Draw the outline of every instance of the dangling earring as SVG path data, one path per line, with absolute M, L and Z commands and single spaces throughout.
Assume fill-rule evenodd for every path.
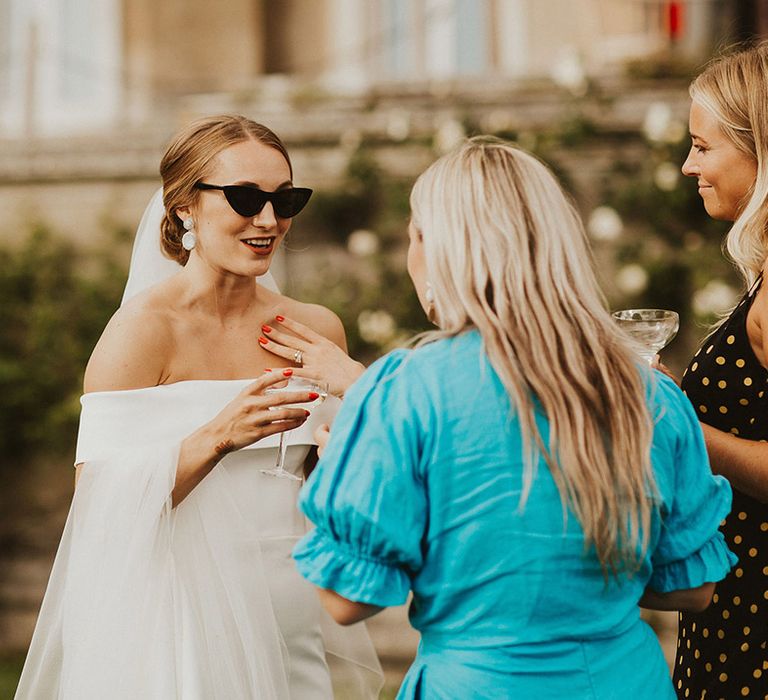
M 182 237 L 181 242 L 182 246 L 185 250 L 190 251 L 195 248 L 196 242 L 196 236 L 194 230 L 194 220 L 190 217 L 183 220 L 183 225 L 185 232 Z
M 424 293 L 424 298 L 427 304 L 426 314 L 429 321 L 436 325 L 435 317 L 436 319 L 435 308 L 435 298 L 433 289 L 430 283 L 427 280 Z

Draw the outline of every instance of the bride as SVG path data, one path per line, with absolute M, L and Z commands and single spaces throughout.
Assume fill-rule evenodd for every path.
M 16 696 L 20 699 L 119 700 L 180 698 L 184 700 L 324 699 L 333 697 L 326 652 L 356 665 L 354 697 L 376 697 L 380 680 L 378 663 L 364 628 L 344 631 L 323 614 L 313 590 L 295 571 L 289 552 L 306 527 L 294 506 L 300 481 L 266 474 L 275 463 L 279 433 L 290 430 L 285 468 L 299 477 L 312 444 L 314 427 L 331 419 L 340 401 L 332 396 L 309 411 L 301 405 L 319 398 L 306 387 L 275 392 L 302 362 L 301 351 L 286 360 L 268 352 L 270 324 L 287 316 L 344 349 L 344 332 L 338 317 L 323 307 L 301 303 L 278 294 L 268 274 L 271 259 L 312 192 L 293 186 L 291 161 L 281 140 L 267 128 L 240 116 L 224 116 L 201 119 L 179 133 L 161 159 L 162 193 L 148 209 L 138 232 L 124 303 L 109 322 L 87 365 L 76 461 L 77 487 Z

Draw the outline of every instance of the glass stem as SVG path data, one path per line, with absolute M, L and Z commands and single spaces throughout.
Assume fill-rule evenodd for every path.
M 280 437 L 278 451 L 278 457 L 276 467 L 277 471 L 284 471 L 284 465 L 287 445 L 286 444 L 286 437 L 287 431 L 280 432 Z

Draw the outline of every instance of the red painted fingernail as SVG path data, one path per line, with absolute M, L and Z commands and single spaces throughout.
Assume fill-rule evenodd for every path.
M 315 401 L 318 397 L 319 399 L 319 394 L 315 392 L 309 392 L 310 401 L 311 400 Z
M 293 370 L 291 369 L 286 369 L 283 371 L 283 375 L 286 376 L 290 376 L 293 374 Z
M 263 345 L 268 343 L 268 340 L 262 336 L 260 336 L 258 340 L 259 343 Z
M 272 369 L 270 368 L 266 368 L 265 367 L 264 372 L 272 372 Z
M 276 315 L 275 318 L 276 321 L 281 322 L 285 320 L 284 316 L 280 315 Z
M 269 333 L 273 330 L 272 329 L 270 326 L 266 325 L 262 325 L 262 331 L 265 333 Z
M 305 410 L 305 413 L 308 418 L 311 414 L 309 410 Z

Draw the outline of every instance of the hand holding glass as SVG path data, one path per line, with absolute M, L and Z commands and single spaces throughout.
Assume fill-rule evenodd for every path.
M 328 392 L 328 384 L 321 382 L 312 382 L 298 378 L 290 378 L 283 387 L 268 388 L 265 393 L 296 392 L 314 392 L 317 396 L 315 400 L 293 404 L 285 404 L 274 408 L 309 408 L 319 404 L 327 398 Z M 276 465 L 273 469 L 261 469 L 262 474 L 298 481 L 303 479 L 285 469 L 285 460 L 287 445 L 287 436 L 291 431 L 287 430 L 280 433 Z
M 676 336 L 679 326 L 679 315 L 674 311 L 659 309 L 627 309 L 614 312 L 612 316 L 623 329 L 637 341 L 645 350 L 640 353 L 650 366 L 653 362 L 654 358 L 658 352 L 666 346 Z

